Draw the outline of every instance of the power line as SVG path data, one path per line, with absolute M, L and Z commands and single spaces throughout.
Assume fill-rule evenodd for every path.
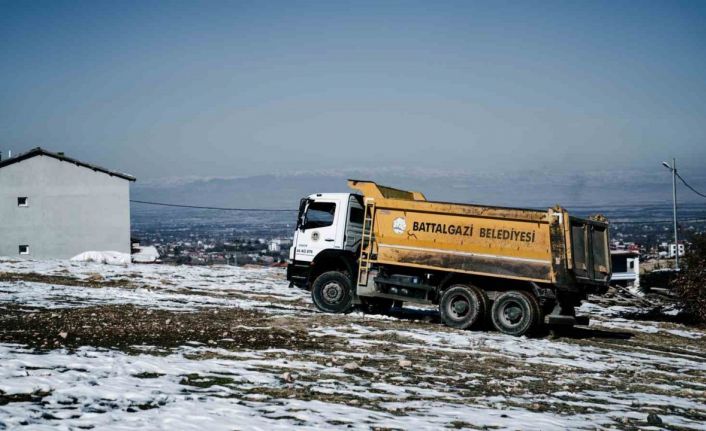
M 637 207 L 642 209 L 647 208 L 660 208 L 667 207 L 671 208 L 671 203 L 628 203 L 624 204 L 596 204 L 562 205 L 562 207 L 569 209 L 588 209 L 607 210 L 614 209 L 635 208 Z M 690 207 L 701 207 L 705 204 L 702 203 L 687 202 L 679 205 L 681 206 Z M 529 207 L 532 209 L 543 209 L 554 206 L 554 204 L 551 204 L 543 206 Z
M 130 202 L 135 203 L 146 204 L 151 205 L 173 207 L 185 208 L 202 209 L 214 210 L 231 211 L 238 211 L 263 212 L 294 212 L 299 211 L 294 209 L 251 208 L 243 208 L 221 207 L 202 206 L 181 204 L 174 204 L 158 202 L 137 200 L 130 200 Z
M 695 189 L 690 185 L 686 182 L 686 180 L 677 173 L 675 173 L 678 178 L 682 181 L 682 183 L 692 191 L 698 195 L 702 197 L 706 198 L 706 194 L 701 193 Z
M 673 223 L 673 220 L 648 220 L 638 221 L 633 220 L 629 221 L 610 221 L 610 224 L 656 224 Z M 680 219 L 678 223 L 685 222 L 706 222 L 706 218 L 689 218 L 685 219 Z

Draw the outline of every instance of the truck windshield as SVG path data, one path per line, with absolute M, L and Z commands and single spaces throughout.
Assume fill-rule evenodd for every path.
M 319 228 L 329 226 L 333 224 L 336 207 L 336 204 L 331 202 L 322 202 L 310 201 L 304 218 L 303 229 Z

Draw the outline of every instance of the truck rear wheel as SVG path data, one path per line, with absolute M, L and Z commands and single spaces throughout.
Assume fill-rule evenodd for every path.
M 486 312 L 488 300 L 484 292 L 474 286 L 464 285 L 454 285 L 445 291 L 442 296 L 439 304 L 439 308 L 442 322 L 448 326 L 460 329 L 465 329 L 469 328 L 482 320 Z
M 536 328 L 540 320 L 541 314 L 540 308 L 536 299 L 529 293 L 522 291 L 508 291 L 498 296 L 494 302 L 492 307 L 491 314 L 492 321 L 495 327 L 501 332 L 510 335 L 519 336 L 527 334 Z
M 351 310 L 352 305 L 351 284 L 351 279 L 339 271 L 329 271 L 318 276 L 314 282 L 312 288 L 312 299 L 317 308 L 321 311 L 329 313 L 344 313 Z

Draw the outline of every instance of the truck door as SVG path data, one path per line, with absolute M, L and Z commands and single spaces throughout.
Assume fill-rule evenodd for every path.
M 360 243 L 362 236 L 362 230 L 364 214 L 364 211 L 361 197 L 357 195 L 350 195 L 349 200 L 348 217 L 345 229 L 345 234 L 344 249 L 354 252 L 359 251 Z
M 347 212 L 338 210 L 338 202 L 334 200 L 322 199 L 309 200 L 304 217 L 303 222 L 297 235 L 297 239 L 296 256 L 297 260 L 311 261 L 320 252 L 326 249 L 342 247 L 342 238 L 337 238 L 337 219 L 341 213 L 345 214 Z

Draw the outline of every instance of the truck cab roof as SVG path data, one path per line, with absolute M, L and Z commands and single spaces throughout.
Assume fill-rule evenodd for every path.
M 355 195 L 360 196 L 359 194 L 353 193 L 314 193 L 306 197 L 313 200 L 322 199 L 337 199 L 335 200 L 344 199 L 348 199 L 351 195 Z

